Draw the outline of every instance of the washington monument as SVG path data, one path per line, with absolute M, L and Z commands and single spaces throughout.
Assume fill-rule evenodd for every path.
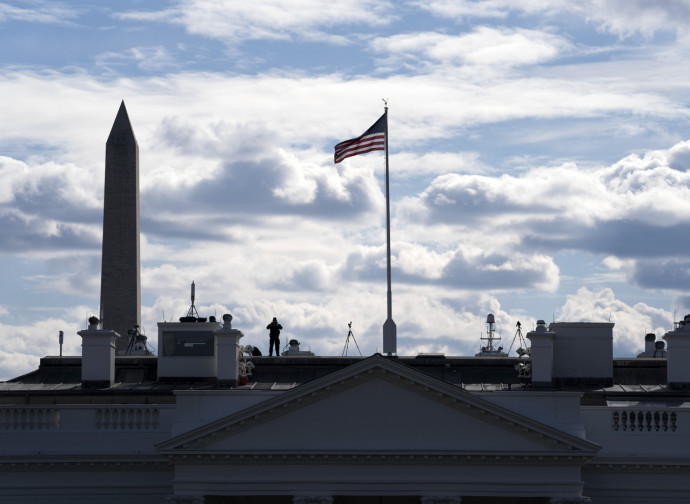
M 139 164 L 138 155 L 138 146 L 123 100 L 106 143 L 103 233 L 101 279 L 101 313 L 103 328 L 115 330 L 122 337 L 117 340 L 117 351 L 126 350 L 128 343 L 128 330 L 141 323 L 140 250 Z

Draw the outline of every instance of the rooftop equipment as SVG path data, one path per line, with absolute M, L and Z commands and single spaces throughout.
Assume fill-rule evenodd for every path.
M 480 353 L 475 354 L 476 357 L 504 357 L 508 355 L 503 351 L 503 347 L 494 348 L 494 341 L 501 339 L 500 335 L 498 336 L 495 335 L 495 316 L 491 313 L 487 315 L 487 336 L 483 336 L 479 339 L 483 341 L 487 341 L 486 345 L 481 347 Z
M 348 324 L 349 331 L 348 332 L 342 354 L 342 356 L 347 356 L 349 345 L 350 337 L 355 344 L 360 356 L 362 356 L 361 350 L 359 348 L 353 333 L 351 329 L 352 325 L 352 321 L 351 320 Z

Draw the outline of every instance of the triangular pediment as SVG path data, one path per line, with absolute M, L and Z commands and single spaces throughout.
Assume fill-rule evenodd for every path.
M 292 454 L 297 453 L 435 453 L 467 455 L 485 454 L 591 457 L 599 450 L 596 445 L 498 406 L 461 389 L 382 356 L 374 356 L 361 362 L 293 389 L 279 396 L 176 437 L 159 445 L 158 449 L 167 454 L 215 453 L 219 454 L 268 453 Z

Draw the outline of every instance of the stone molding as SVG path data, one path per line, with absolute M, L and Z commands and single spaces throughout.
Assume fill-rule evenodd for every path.
M 473 397 L 469 397 L 465 400 L 455 397 L 451 391 L 447 393 L 383 368 L 376 366 L 345 378 L 339 381 L 271 407 L 261 404 L 256 407 L 256 413 L 246 415 L 227 425 L 194 438 L 163 448 L 164 451 L 181 450 L 202 450 L 210 444 L 242 433 L 259 425 L 272 421 L 281 416 L 290 413 L 364 383 L 373 379 L 380 379 L 444 405 L 461 413 L 470 415 L 482 421 L 521 435 L 552 450 L 561 450 L 580 459 L 577 448 L 536 429 L 522 424 L 483 408 L 481 404 L 473 404 Z M 573 438 L 574 443 L 582 442 L 588 444 L 586 441 Z M 215 422 L 217 426 L 223 420 Z M 594 454 L 589 454 L 588 459 Z M 477 403 L 483 400 L 477 399 Z
M 455 496 L 421 496 L 420 499 L 420 504 L 461 504 L 463 498 Z
M 595 473 L 642 473 L 647 474 L 651 473 L 656 474 L 683 474 L 690 475 L 690 459 L 675 464 L 668 462 L 651 463 L 640 461 L 636 463 L 627 458 L 624 462 L 609 461 L 607 462 L 591 462 L 583 465 L 582 472 Z
M 587 456 L 553 455 L 527 455 L 474 453 L 470 454 L 456 453 L 384 453 L 379 452 L 365 453 L 303 453 L 299 454 L 287 453 L 272 453 L 256 454 L 248 453 L 216 454 L 210 453 L 188 454 L 179 453 L 168 455 L 171 462 L 177 465 L 347 465 L 427 465 L 492 466 L 529 465 L 534 466 L 581 466 L 591 457 Z
M 332 504 L 334 500 L 332 496 L 293 496 L 293 504 Z
M 550 499 L 550 504 L 591 504 L 591 499 L 588 497 L 556 497 Z
M 165 499 L 165 504 L 204 504 L 206 499 L 202 496 L 175 495 L 171 495 Z
M 169 471 L 174 469 L 172 463 L 166 459 L 144 455 L 125 457 L 114 455 L 105 460 L 106 455 L 98 459 L 94 458 L 76 456 L 72 457 L 63 457 L 38 454 L 34 457 L 6 457 L 0 458 L 0 471 L 7 472 L 22 472 L 31 471 L 41 472 L 68 471 L 83 472 L 106 471 L 110 472 L 119 471 Z

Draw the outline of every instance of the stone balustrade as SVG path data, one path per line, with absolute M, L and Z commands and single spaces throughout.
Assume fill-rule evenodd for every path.
M 60 409 L 55 407 L 4 407 L 0 409 L 0 431 L 50 430 L 58 429 L 60 426 Z
M 678 427 L 678 416 L 676 412 L 661 411 L 636 409 L 618 409 L 611 412 L 612 422 L 612 428 L 614 431 L 643 432 L 675 432 Z

